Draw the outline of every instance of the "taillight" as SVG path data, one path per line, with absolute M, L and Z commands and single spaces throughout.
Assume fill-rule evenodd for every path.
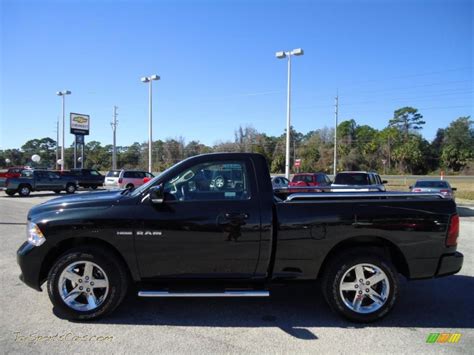
M 118 182 L 121 183 L 123 182 L 123 178 L 119 178 Z
M 457 240 L 459 233 L 459 216 L 458 214 L 454 214 L 453 216 L 452 214 L 450 221 L 448 231 L 446 242 L 446 246 L 450 247 L 452 246 L 456 246 L 457 244 Z
M 450 193 L 450 191 L 448 190 L 443 189 L 439 191 L 441 192 L 440 193 L 444 195 L 449 195 Z
M 411 191 L 413 192 L 419 192 L 423 191 L 419 188 L 416 188 Z

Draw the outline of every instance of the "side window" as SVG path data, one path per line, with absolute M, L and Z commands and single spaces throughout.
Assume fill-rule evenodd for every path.
M 368 177 L 369 177 L 370 185 L 375 185 L 376 183 L 375 178 L 374 180 L 374 176 L 373 174 L 369 174 Z
M 250 183 L 248 179 L 248 174 L 245 163 L 241 161 L 227 161 L 223 162 L 208 162 L 199 164 L 187 169 L 164 183 L 165 200 L 190 201 L 242 200 L 250 199 Z
M 89 173 L 91 174 L 89 175 L 98 176 L 100 175 L 98 171 L 94 170 L 91 170 Z
M 134 176 L 134 172 L 126 171 L 125 173 L 124 171 L 123 178 L 133 178 Z

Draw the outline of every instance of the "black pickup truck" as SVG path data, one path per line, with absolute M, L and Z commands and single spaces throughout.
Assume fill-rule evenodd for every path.
M 104 182 L 105 176 L 95 169 L 77 168 L 61 172 L 59 173 L 63 176 L 68 176 L 72 177 L 77 180 L 80 187 L 96 189 L 99 187 L 103 186 Z
M 46 280 L 50 300 L 65 317 L 83 320 L 94 319 L 110 313 L 121 303 L 128 289 L 135 289 L 140 297 L 269 297 L 272 284 L 321 279 L 322 291 L 330 307 L 338 313 L 353 321 L 368 322 L 381 318 L 393 308 L 399 293 L 399 273 L 409 279 L 431 278 L 457 273 L 462 267 L 463 255 L 456 251 L 459 223 L 454 201 L 435 194 L 387 193 L 301 193 L 290 195 L 284 200 L 274 196 L 266 160 L 259 154 L 226 153 L 197 156 L 184 160 L 137 189 L 88 193 L 50 200 L 31 209 L 28 215 L 27 240 L 16 253 L 21 272 L 20 279 L 38 291 Z

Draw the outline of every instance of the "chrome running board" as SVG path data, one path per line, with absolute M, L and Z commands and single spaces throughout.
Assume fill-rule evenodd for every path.
M 139 297 L 269 297 L 270 295 L 269 291 L 235 291 L 213 292 L 179 292 L 157 291 L 139 291 L 138 294 Z

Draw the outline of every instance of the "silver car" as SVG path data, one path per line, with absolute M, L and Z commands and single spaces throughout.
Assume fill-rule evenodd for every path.
M 284 177 L 278 176 L 273 176 L 271 180 L 273 188 L 274 189 L 288 188 L 289 180 Z
M 454 198 L 454 194 L 453 192 L 457 189 L 451 187 L 448 181 L 442 180 L 417 180 L 415 184 L 409 187 L 411 192 L 426 192 L 439 193 L 445 196 L 445 197 L 449 197 Z
M 331 184 L 331 191 L 336 192 L 385 192 L 386 190 L 385 185 L 387 181 L 381 179 L 378 173 L 373 172 L 359 171 L 344 171 L 336 174 L 335 178 L 334 183 Z

